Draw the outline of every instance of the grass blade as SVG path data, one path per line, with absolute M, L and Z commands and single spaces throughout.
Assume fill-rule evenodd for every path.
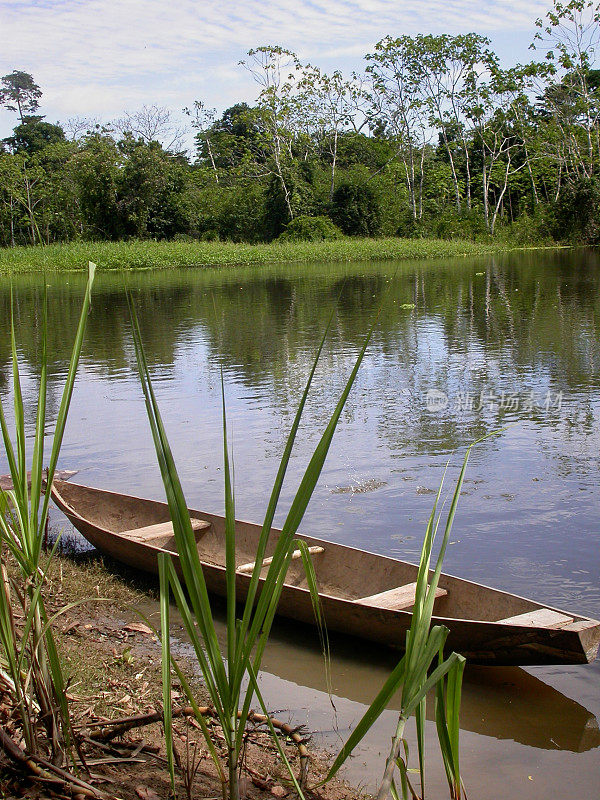
M 30 528 L 34 531 L 38 531 L 39 510 L 42 487 L 45 427 L 46 419 L 47 373 L 47 290 L 44 284 L 43 313 L 42 318 L 41 357 L 40 385 L 39 387 L 34 446 L 33 451 L 31 473 L 31 495 Z
M 235 682 L 236 636 L 236 546 L 235 523 L 235 506 L 230 467 L 228 446 L 225 395 L 223 372 L 221 372 L 222 415 L 225 507 L 225 564 L 226 586 L 227 648 L 230 692 Z M 259 565 L 256 565 L 255 571 L 259 570 Z M 237 703 L 235 710 L 237 714 Z M 234 709 L 230 709 L 231 714 Z
M 52 483 L 64 435 L 65 428 L 81 353 L 88 317 L 91 306 L 91 296 L 95 275 L 96 265 L 92 262 L 88 263 L 88 276 L 85 293 L 66 380 L 57 417 L 53 439 L 47 477 L 48 487 Z M 50 497 L 50 491 L 44 493 L 44 499 L 39 521 L 39 531 L 36 546 L 36 558 L 39 559 L 43 540 L 42 535 L 47 516 Z
M 158 558 L 160 597 L 161 641 L 163 704 L 163 720 L 167 758 L 167 762 L 171 783 L 173 796 L 175 797 L 175 781 L 172 716 L 171 662 L 170 640 L 169 575 L 169 567 L 170 557 L 162 552 Z

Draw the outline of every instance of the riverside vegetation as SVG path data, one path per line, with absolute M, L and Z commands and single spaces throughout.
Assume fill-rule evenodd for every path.
M 503 246 L 499 243 L 419 239 L 380 238 L 374 239 L 345 237 L 334 241 L 308 242 L 303 241 L 259 243 L 255 244 L 224 242 L 176 242 L 145 240 L 114 242 L 73 242 L 42 247 L 20 247 L 0 249 L 0 274 L 75 271 L 82 270 L 81 264 L 93 256 L 101 270 L 168 269 L 194 267 L 258 266 L 273 263 L 376 261 L 408 259 L 447 258 L 478 255 L 497 251 Z
M 315 613 L 320 621 L 318 594 L 309 552 L 294 537 L 322 469 L 338 421 L 371 337 L 366 336 L 353 370 L 305 472 L 291 505 L 262 591 L 259 586 L 259 567 L 254 568 L 248 597 L 239 619 L 235 588 L 235 509 L 223 398 L 223 447 L 226 515 L 227 581 L 227 654 L 221 653 L 185 502 L 152 387 L 134 307 L 130 301 L 134 343 L 148 415 L 176 535 L 184 579 L 185 593 L 167 554 L 160 559 L 163 712 L 109 723 L 84 737 L 69 707 L 69 676 L 59 656 L 53 631 L 59 617 L 72 610 L 78 600 L 48 614 L 44 598 L 47 579 L 56 545 L 48 561 L 41 556 L 50 493 L 39 499 L 44 480 L 51 481 L 59 454 L 90 304 L 95 265 L 90 264 L 88 283 L 53 439 L 48 472 L 43 473 L 47 365 L 46 328 L 42 325 L 41 372 L 31 473 L 27 473 L 25 418 L 14 329 L 12 333 L 13 388 L 16 447 L 12 443 L 3 409 L 0 404 L 0 425 L 14 489 L 1 494 L 0 536 L 2 567 L 0 594 L 0 648 L 4 752 L 25 772 L 63 792 L 69 791 L 78 797 L 105 797 L 89 772 L 83 752 L 84 742 L 102 746 L 133 725 L 163 720 L 169 768 L 175 789 L 175 752 L 173 735 L 172 672 L 174 668 L 191 708 L 177 711 L 195 717 L 221 780 L 223 800 L 238 800 L 246 747 L 247 722 L 254 716 L 249 707 L 255 695 L 263 707 L 266 722 L 298 797 L 310 797 L 305 769 L 297 780 L 260 695 L 259 678 L 261 661 L 293 549 L 300 547 L 314 602 Z M 407 636 L 406 651 L 329 770 L 323 782 L 330 780 L 384 709 L 393 694 L 401 689 L 401 712 L 377 799 L 416 797 L 410 780 L 404 726 L 414 712 L 417 722 L 417 744 L 422 787 L 425 771 L 423 740 L 426 694 L 436 688 L 436 725 L 452 798 L 462 797 L 458 752 L 458 716 L 464 659 L 455 654 L 445 657 L 442 650 L 448 630 L 441 626 L 430 627 L 435 592 L 467 462 L 468 450 L 448 512 L 438 560 L 431 574 L 429 568 L 432 544 L 441 519 L 437 512 L 440 488 L 427 527 L 420 565 L 412 626 Z M 171 655 L 169 596 L 172 591 L 200 668 L 213 707 L 200 708 L 197 692 Z M 257 558 L 261 563 L 305 403 L 327 333 L 321 342 L 285 448 L 267 510 Z M 217 719 L 227 747 L 222 755 L 206 719 Z M 324 650 L 327 655 L 326 630 L 320 625 Z M 8 571 L 9 560 L 17 567 Z
M 555 1 L 545 18 L 532 23 L 533 45 L 538 61 L 505 67 L 486 38 L 476 33 L 383 37 L 365 56 L 362 74 L 349 77 L 336 70 L 329 75 L 280 46 L 263 46 L 250 50 L 243 64 L 258 83 L 255 104 L 238 103 L 220 113 L 191 98 L 184 131 L 170 111 L 156 103 L 112 121 L 72 119 L 54 125 L 39 114 L 42 91 L 31 75 L 17 68 L 0 79 L 0 103 L 17 114 L 17 124 L 0 148 L 0 245 L 10 247 L 82 240 L 181 239 L 183 247 L 169 252 L 196 265 L 205 255 L 211 263 L 243 263 L 247 250 L 224 247 L 188 253 L 186 240 L 215 240 L 246 243 L 281 242 L 280 257 L 305 259 L 310 250 L 284 250 L 293 241 L 328 241 L 337 259 L 354 248 L 339 236 L 511 242 L 516 245 L 561 241 L 594 244 L 600 243 L 600 75 L 596 55 L 600 26 L 600 6 L 596 0 Z M 355 244 L 368 258 L 397 245 L 378 243 L 371 249 L 362 241 Z M 136 243 L 130 256 L 148 267 L 150 259 Z M 44 262 L 43 256 L 17 256 L 19 264 Z M 268 250 L 258 248 L 249 259 L 272 258 Z M 328 258 L 329 248 L 313 251 L 316 258 Z M 191 153 L 182 148 L 194 133 Z M 408 252 L 421 245 L 401 245 Z

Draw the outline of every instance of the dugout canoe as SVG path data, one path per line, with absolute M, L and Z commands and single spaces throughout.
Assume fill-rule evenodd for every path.
M 594 661 L 600 642 L 600 622 L 595 620 L 450 575 L 441 574 L 432 623 L 448 626 L 447 649 L 461 653 L 473 664 L 506 665 L 576 664 Z M 410 623 L 417 569 L 414 564 L 302 535 L 310 548 L 318 582 L 323 613 L 328 629 L 402 649 Z M 53 500 L 74 526 L 96 549 L 134 568 L 156 573 L 159 552 L 171 553 L 179 570 L 175 541 L 167 504 L 55 479 L 51 491 Z M 214 594 L 224 596 L 226 589 L 224 561 L 224 518 L 208 512 L 189 509 L 207 587 Z M 291 563 L 278 607 L 278 614 L 310 625 L 315 621 L 301 558 L 294 558 Z M 261 525 L 236 520 L 237 572 L 236 589 L 241 600 L 248 589 Z M 273 529 L 266 555 L 272 553 L 280 531 Z M 260 574 L 266 575 L 268 557 Z

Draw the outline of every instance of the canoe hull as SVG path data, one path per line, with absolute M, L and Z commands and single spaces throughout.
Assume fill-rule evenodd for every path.
M 432 624 L 442 624 L 449 628 L 446 650 L 460 652 L 471 664 L 504 665 L 582 664 L 595 660 L 600 642 L 600 625 L 597 621 L 573 615 L 574 624 L 559 629 L 527 627 L 491 620 L 455 618 L 441 615 L 444 609 L 442 600 L 439 613 L 432 618 Z M 411 612 L 386 609 L 362 604 L 327 592 L 320 593 L 322 610 L 328 629 L 355 636 L 367 641 L 402 649 L 412 618 Z M 59 490 L 60 482 L 52 487 L 52 498 L 74 526 L 92 545 L 105 554 L 136 569 L 157 574 L 158 558 L 161 548 L 133 540 L 92 522 L 76 510 L 72 502 L 67 503 Z M 509 617 L 531 607 L 546 608 L 532 601 L 451 576 L 442 575 L 440 582 L 452 595 L 474 593 L 478 608 L 485 609 L 485 599 L 489 596 L 489 602 L 504 609 L 501 616 Z M 314 614 L 309 591 L 305 587 L 285 584 L 278 606 L 278 615 L 314 625 Z M 297 536 L 308 544 L 324 546 L 340 564 L 364 559 L 372 570 L 374 565 L 385 572 L 404 562 L 305 536 Z M 225 597 L 225 569 L 220 565 L 203 561 L 203 572 L 209 592 Z M 120 497 L 146 504 L 147 513 L 168 515 L 168 505 L 81 486 L 86 492 L 95 491 L 114 500 Z M 237 597 L 245 599 L 251 576 L 237 572 L 236 580 Z M 218 526 L 222 524 L 222 517 L 190 509 L 191 516 L 198 516 Z M 258 535 L 259 526 L 238 521 L 235 526 L 245 535 Z M 176 570 L 181 574 L 178 555 L 172 553 Z M 69 492 L 76 491 L 77 485 L 69 484 Z M 280 531 L 273 530 L 274 538 Z

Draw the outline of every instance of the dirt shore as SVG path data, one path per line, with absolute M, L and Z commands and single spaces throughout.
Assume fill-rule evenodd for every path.
M 57 614 L 54 625 L 58 646 L 69 679 L 68 696 L 76 728 L 83 737 L 85 755 L 92 778 L 90 782 L 109 797 L 122 800 L 153 800 L 172 797 L 161 723 L 157 722 L 134 728 L 117 738 L 93 743 L 101 724 L 138 715 L 149 715 L 161 709 L 161 663 L 159 642 L 152 629 L 137 611 L 146 606 L 155 588 L 139 576 L 130 576 L 112 562 L 107 569 L 101 559 L 93 556 L 57 555 L 48 573 L 47 605 L 49 613 Z M 194 718 L 180 716 L 174 723 L 177 754 L 176 789 L 179 798 L 221 798 L 221 783 L 198 724 Z M 256 725 L 248 732 L 241 781 L 242 796 L 251 800 L 296 796 L 275 745 L 263 726 Z M 361 793 L 337 780 L 322 788 L 315 788 L 326 771 L 328 757 L 310 748 L 310 732 L 301 731 L 309 752 L 309 776 L 306 797 L 325 800 L 355 800 Z M 0 798 L 22 797 L 35 798 L 56 797 L 14 770 L 0 753 Z M 198 704 L 208 706 L 208 699 L 191 663 L 177 659 L 193 685 Z M 300 771 L 299 750 L 285 725 L 282 743 L 297 776 Z M 209 722 L 217 750 L 224 754 L 224 740 L 217 726 Z M 185 701 L 176 682 L 173 700 L 175 706 Z

